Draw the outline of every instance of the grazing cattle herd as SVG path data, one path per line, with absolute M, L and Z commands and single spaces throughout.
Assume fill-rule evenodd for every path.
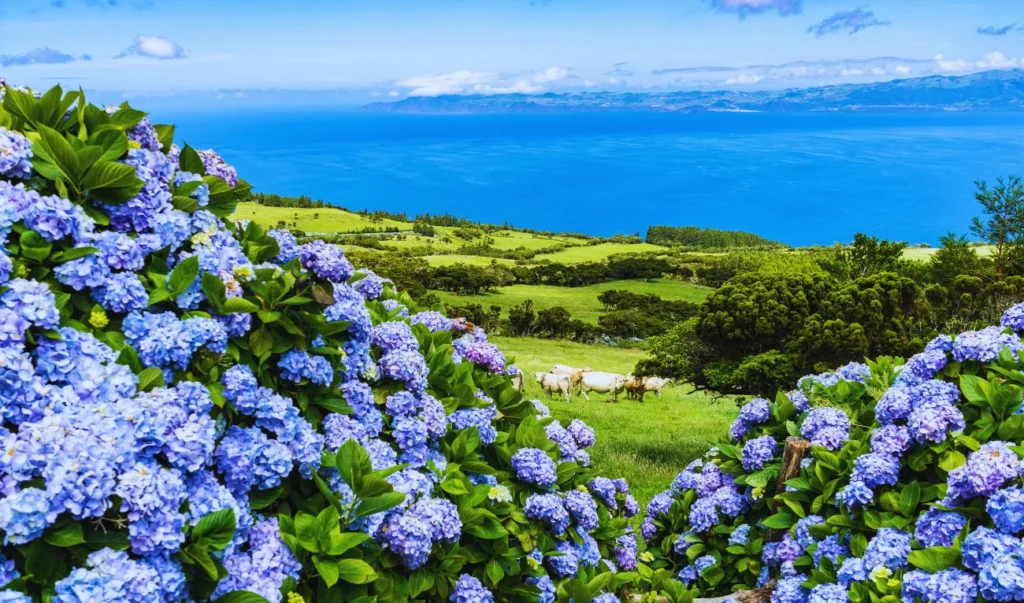
M 608 401 L 618 401 L 618 395 L 625 391 L 630 399 L 642 402 L 646 393 L 651 392 L 660 398 L 662 390 L 673 380 L 654 376 L 637 377 L 631 374 L 625 376 L 613 373 L 595 371 L 590 368 L 576 368 L 558 364 L 548 372 L 534 372 L 533 376 L 544 392 L 550 397 L 561 396 L 569 403 L 573 394 L 581 395 L 585 400 L 590 400 L 588 393 L 609 394 Z M 512 377 L 513 385 L 521 392 L 524 387 L 524 374 L 517 369 Z

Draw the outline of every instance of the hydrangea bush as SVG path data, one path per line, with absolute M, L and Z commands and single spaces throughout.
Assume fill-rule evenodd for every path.
M 745 405 L 725 441 L 680 473 L 667 491 L 653 498 L 641 530 L 655 558 L 643 572 L 668 571 L 703 593 L 723 595 L 775 581 L 771 603 L 836 603 L 851 602 L 956 603 L 1024 600 L 1024 463 L 1024 415 L 1022 411 L 1024 306 L 1008 309 L 1000 325 L 935 339 L 909 360 L 882 358 L 868 365 L 852 364 L 830 373 L 805 377 L 797 389 L 773 402 L 756 398 Z M 786 438 L 794 436 L 810 440 L 812 453 L 802 461 L 800 474 L 775 492 Z
M 579 420 L 563 426 L 509 385 L 507 360 L 479 328 L 417 305 L 375 274 L 354 269 L 340 248 L 228 219 L 249 187 L 217 153 L 172 145 L 173 131 L 128 106 L 101 108 L 57 87 L 42 95 L 0 86 L 0 355 L 0 602 L 183 601 L 269 602 L 508 601 L 606 601 L 633 579 L 637 546 L 626 519 L 639 512 L 625 481 L 600 477 L 589 465 L 594 432 Z

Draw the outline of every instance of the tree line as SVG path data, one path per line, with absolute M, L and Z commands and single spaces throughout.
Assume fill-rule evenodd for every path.
M 729 277 L 699 308 L 695 316 L 674 325 L 666 334 L 650 339 L 651 357 L 640 362 L 636 372 L 679 378 L 699 388 L 724 392 L 773 396 L 777 390 L 800 376 L 870 357 L 885 355 L 906 357 L 922 350 L 926 342 L 939 333 L 961 331 L 996 323 L 1004 309 L 1024 299 L 1024 184 L 1019 177 L 998 180 L 994 186 L 976 182 L 976 197 L 983 213 L 971 223 L 971 234 L 991 247 L 986 257 L 963 235 L 949 233 L 941 238 L 942 245 L 926 263 L 903 259 L 906 244 L 858 234 L 852 246 L 808 254 L 820 269 L 800 272 L 744 272 Z
M 785 248 L 783 244 L 769 240 L 756 234 L 739 231 L 728 231 L 709 228 L 704 229 L 694 226 L 673 226 L 655 225 L 649 227 L 646 234 L 647 243 L 671 247 L 685 247 L 701 249 L 754 248 Z

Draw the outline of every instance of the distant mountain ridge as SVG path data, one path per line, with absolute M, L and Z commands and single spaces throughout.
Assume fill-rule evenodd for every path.
M 477 95 L 453 95 L 430 97 L 411 97 L 400 101 L 371 103 L 363 107 L 363 111 L 406 113 L 532 113 L 555 112 L 668 112 L 681 113 L 728 112 L 843 112 L 948 111 L 971 112 L 1024 111 L 1024 69 L 979 72 L 963 76 L 932 76 L 866 84 L 846 84 L 809 88 L 766 91 L 690 91 L 645 93 L 639 92 L 601 92 Z

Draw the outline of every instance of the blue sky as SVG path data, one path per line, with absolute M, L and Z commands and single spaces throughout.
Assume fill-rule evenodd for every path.
M 449 93 L 472 93 L 719 88 L 753 89 L 871 81 L 919 75 L 952 74 L 1024 66 L 1024 0 L 1015 0 L 809 0 L 287 0 L 0 0 L 0 74 L 11 82 L 38 87 L 60 83 L 128 95 L 197 93 L 239 97 L 256 90 L 343 90 L 350 94 L 388 98 Z

